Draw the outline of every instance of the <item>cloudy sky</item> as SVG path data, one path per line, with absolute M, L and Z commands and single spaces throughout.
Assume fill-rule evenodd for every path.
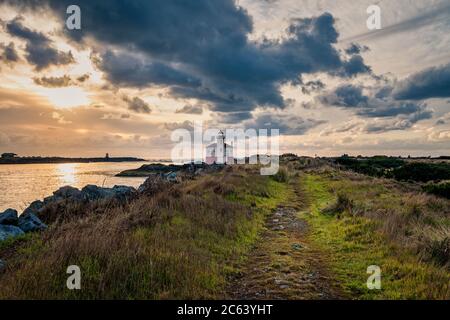
M 315 0 L 129 0 L 69 0 L 0 0 L 0 152 L 13 152 L 24 155 L 97 156 L 108 152 L 114 156 L 132 155 L 153 158 L 168 158 L 173 144 L 170 140 L 172 129 L 191 128 L 193 120 L 203 120 L 206 126 L 214 128 L 280 128 L 282 152 L 293 152 L 304 155 L 377 154 L 402 155 L 450 155 L 450 2 L 446 0 L 353 1 Z M 67 6 L 77 4 L 81 9 L 81 30 L 68 30 L 65 25 Z M 374 3 L 381 8 L 382 30 L 368 30 L 366 9 Z

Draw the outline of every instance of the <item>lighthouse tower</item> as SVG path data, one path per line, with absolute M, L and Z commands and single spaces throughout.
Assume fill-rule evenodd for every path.
M 206 149 L 206 163 L 211 164 L 234 164 L 233 147 L 230 145 L 226 144 L 224 131 L 219 131 L 219 132 L 216 138 L 216 143 L 209 145 Z

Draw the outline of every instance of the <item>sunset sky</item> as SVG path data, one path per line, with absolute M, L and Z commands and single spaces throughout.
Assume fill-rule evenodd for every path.
M 170 140 L 171 131 L 177 128 L 191 128 L 193 120 L 203 120 L 207 126 L 217 128 L 280 128 L 282 152 L 292 152 L 304 155 L 378 154 L 399 155 L 450 155 L 450 2 L 446 0 L 351 1 L 253 0 L 167 0 L 102 1 L 98 0 L 0 1 L 0 152 L 14 152 L 20 155 L 99 156 L 108 152 L 113 156 L 137 156 L 151 158 L 168 158 L 173 144 Z M 65 27 L 66 9 L 71 3 L 81 7 L 82 30 L 71 30 Z M 366 9 L 371 3 L 381 7 L 382 30 L 368 31 Z

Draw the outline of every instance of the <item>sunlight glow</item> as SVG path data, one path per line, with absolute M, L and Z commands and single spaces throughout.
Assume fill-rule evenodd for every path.
M 68 108 L 86 105 L 90 104 L 91 102 L 86 91 L 82 88 L 76 87 L 68 87 L 66 88 L 54 88 L 56 89 L 43 88 L 38 90 L 38 93 L 42 95 L 48 99 L 51 104 L 58 108 Z
M 77 164 L 69 163 L 66 163 L 62 164 L 57 164 L 56 168 L 58 172 L 58 176 L 60 180 L 63 185 L 74 185 L 76 182 L 76 168 Z

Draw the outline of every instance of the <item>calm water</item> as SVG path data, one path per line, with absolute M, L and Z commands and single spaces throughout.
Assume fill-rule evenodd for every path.
M 20 214 L 31 202 L 48 196 L 61 187 L 68 185 L 81 188 L 89 184 L 107 187 L 111 187 L 115 185 L 124 185 L 138 187 L 146 178 L 134 178 L 114 177 L 114 175 L 124 170 L 137 168 L 144 164 L 143 162 L 126 162 L 124 163 L 98 163 L 54 164 L 35 164 L 13 165 L 0 165 L 0 213 L 10 207 L 18 210 Z

